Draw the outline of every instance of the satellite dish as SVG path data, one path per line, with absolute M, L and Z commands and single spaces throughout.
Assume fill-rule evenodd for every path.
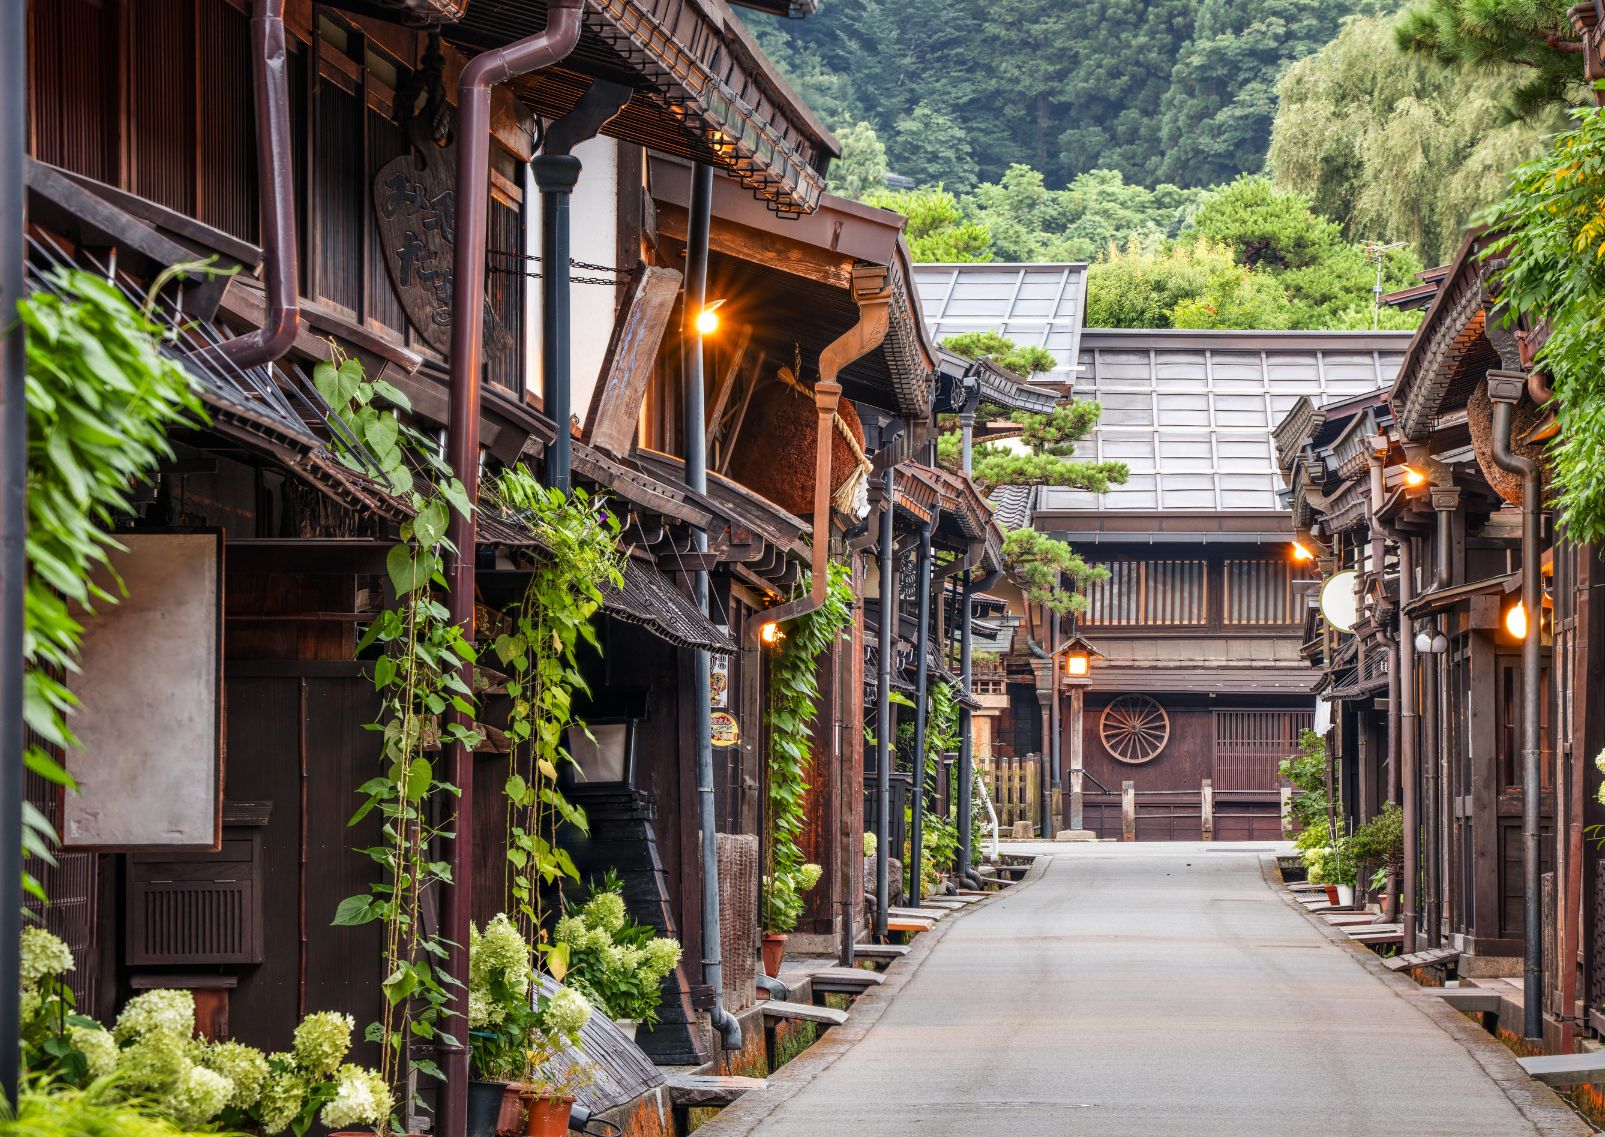
M 1322 585 L 1319 596 L 1319 608 L 1329 625 L 1344 633 L 1351 633 L 1359 615 L 1355 584 L 1358 573 L 1352 569 L 1332 574 Z

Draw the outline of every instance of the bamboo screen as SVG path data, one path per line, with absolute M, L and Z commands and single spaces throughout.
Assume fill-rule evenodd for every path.
M 1113 561 L 1100 566 L 1108 570 L 1108 579 L 1089 583 L 1085 590 L 1088 603 L 1084 618 L 1085 624 L 1110 627 L 1155 626 L 1196 626 L 1206 624 L 1208 619 L 1206 583 L 1207 562 L 1200 560 Z
M 1298 622 L 1292 587 L 1293 565 L 1285 560 L 1230 560 L 1225 562 L 1224 595 L 1225 623 L 1231 625 L 1284 625 Z

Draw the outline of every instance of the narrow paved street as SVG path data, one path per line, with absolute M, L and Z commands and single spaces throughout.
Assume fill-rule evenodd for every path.
M 1042 878 L 956 921 L 848 1058 L 828 1066 L 755 1128 L 764 1137 L 1096 1134 L 1100 1137 L 1370 1137 L 1407 1131 L 1414 1137 L 1496 1137 L 1588 1131 L 1554 1108 L 1542 1128 L 1525 1119 L 1484 1067 L 1515 1074 L 1516 1065 L 1472 1033 L 1469 1047 L 1294 911 L 1262 879 L 1259 853 L 1243 846 L 1058 846 Z

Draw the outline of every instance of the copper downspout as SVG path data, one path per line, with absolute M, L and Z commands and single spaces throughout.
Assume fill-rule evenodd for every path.
M 1524 373 L 1492 370 L 1486 376 L 1492 407 L 1492 457 L 1502 469 L 1520 476 L 1522 487 L 1522 604 L 1528 615 L 1528 631 L 1522 642 L 1522 684 L 1521 717 L 1523 805 L 1521 827 L 1524 877 L 1524 977 L 1523 994 L 1524 1038 L 1542 1038 L 1542 939 L 1540 829 L 1541 596 L 1539 471 L 1536 462 L 1510 449 L 1515 406 L 1528 382 Z
M 810 582 L 809 593 L 764 612 L 764 621 L 780 624 L 819 609 L 827 596 L 831 511 L 832 452 L 834 440 L 834 420 L 843 389 L 837 380 L 840 370 L 882 344 L 888 330 L 891 290 L 888 269 L 858 265 L 853 271 L 853 286 L 859 310 L 859 322 L 821 351 L 819 362 L 819 379 L 814 391 L 818 420 Z
M 265 313 L 262 327 L 206 349 L 200 355 L 224 360 L 243 370 L 274 362 L 290 349 L 299 331 L 298 256 L 292 162 L 293 146 L 288 75 L 289 59 L 283 17 L 285 0 L 257 0 L 251 22 L 263 263 Z
M 1397 638 L 1398 678 L 1398 720 L 1400 796 L 1404 831 L 1402 901 L 1403 947 L 1406 953 L 1416 951 L 1417 892 L 1420 875 L 1420 804 L 1418 798 L 1419 741 L 1416 704 L 1416 657 L 1413 632 L 1406 610 L 1414 599 L 1415 551 L 1413 538 L 1382 522 L 1382 529 L 1397 545 L 1399 572 L 1399 610 Z
M 542 33 L 472 58 L 460 75 L 457 126 L 457 228 L 455 245 L 447 460 L 462 485 L 470 509 L 466 515 L 453 511 L 448 536 L 454 551 L 449 555 L 447 601 L 451 618 L 471 645 L 474 639 L 476 517 L 480 452 L 480 406 L 489 196 L 491 88 L 498 83 L 548 67 L 566 57 L 579 41 L 583 0 L 550 0 L 547 24 Z M 456 832 L 448 853 L 453 878 L 441 899 L 447 940 L 451 941 L 446 972 L 466 984 L 473 883 L 473 755 L 459 742 L 449 742 L 444 756 L 449 778 L 458 791 Z M 437 1137 L 464 1137 L 469 1070 L 466 1022 L 466 985 L 456 987 L 446 1028 L 457 1044 L 441 1047 L 445 1080 L 440 1099 Z M 472 688 L 472 664 L 462 666 L 462 682 Z M 451 720 L 467 726 L 466 716 L 452 711 Z
M 1448 703 L 1446 687 L 1447 671 L 1442 651 L 1428 652 L 1423 675 L 1424 733 L 1426 740 L 1423 779 L 1423 811 L 1426 815 L 1425 846 L 1425 914 L 1428 948 L 1440 947 L 1443 920 L 1444 798 L 1444 749 L 1447 736 L 1444 719 Z M 1449 588 L 1453 581 L 1452 544 L 1454 511 L 1458 508 L 1459 489 L 1433 484 L 1430 492 L 1436 516 L 1435 569 L 1428 595 Z M 1432 614 L 1425 623 L 1428 634 L 1435 644 L 1441 631 L 1440 618 Z

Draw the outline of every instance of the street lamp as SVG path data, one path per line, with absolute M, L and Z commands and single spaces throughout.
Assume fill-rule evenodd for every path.
M 1084 761 L 1083 731 L 1084 695 L 1091 682 L 1092 661 L 1103 656 L 1089 641 L 1077 632 L 1055 653 L 1063 657 L 1063 687 L 1068 688 L 1070 703 L 1068 730 L 1069 742 L 1070 802 L 1069 828 L 1073 831 L 1084 830 L 1083 787 Z

